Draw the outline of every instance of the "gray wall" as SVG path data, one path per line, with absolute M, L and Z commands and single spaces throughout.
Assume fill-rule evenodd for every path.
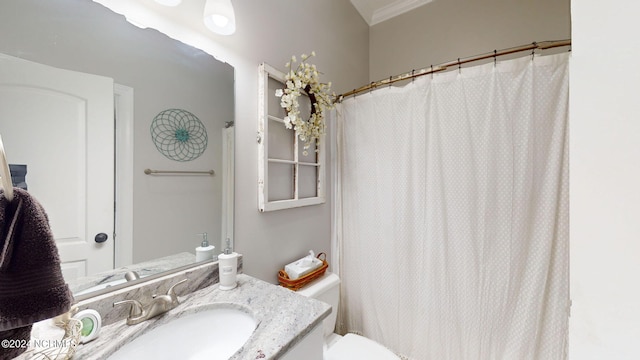
M 271 282 L 277 282 L 277 271 L 286 264 L 306 254 L 310 249 L 330 254 L 331 220 L 331 198 L 326 204 L 262 213 L 258 212 L 257 157 L 257 144 L 258 64 L 265 62 L 281 70 L 291 56 L 316 51 L 317 55 L 312 61 L 323 74 L 320 79 L 333 82 L 333 89 L 338 93 L 368 81 L 368 27 L 348 0 L 271 0 L 267 1 L 234 1 L 237 25 L 237 33 L 228 37 L 211 35 L 212 40 L 226 49 L 222 54 L 236 70 L 236 140 L 236 197 L 235 232 L 236 250 L 244 254 L 244 269 L 246 273 Z M 327 194 L 332 194 L 332 188 L 328 183 Z M 327 180 L 331 179 L 332 174 L 330 170 L 327 174 Z M 330 161 L 332 154 L 328 152 L 326 160 Z M 328 144 L 335 140 L 329 137 Z
M 570 38 L 570 0 L 434 0 L 434 1 L 402 15 L 372 26 L 370 34 L 370 81 L 375 81 L 395 75 L 453 60 L 529 43 L 534 41 L 555 40 Z
M 230 65 L 219 62 L 204 52 L 181 43 L 151 29 L 143 30 L 128 23 L 123 17 L 112 12 L 101 5 L 87 0 L 7 0 L 0 3 L 0 52 L 10 55 L 61 68 L 111 77 L 117 83 L 134 88 L 134 246 L 133 261 L 138 262 L 185 251 L 192 252 L 201 243 L 195 233 L 208 232 L 212 241 L 218 241 L 220 237 L 220 221 L 221 207 L 222 177 L 151 177 L 143 174 L 143 169 L 188 170 L 213 169 L 221 175 L 222 131 L 225 122 L 234 118 L 234 70 Z M 153 119 L 159 112 L 169 108 L 186 109 L 199 117 L 207 129 L 209 140 L 207 149 L 201 157 L 188 163 L 180 163 L 167 159 L 157 151 L 151 139 L 149 128 Z

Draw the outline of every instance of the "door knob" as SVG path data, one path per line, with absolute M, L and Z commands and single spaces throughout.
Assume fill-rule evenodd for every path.
M 108 235 L 104 233 L 100 233 L 96 235 L 94 239 L 96 243 L 101 243 L 105 242 L 108 238 Z

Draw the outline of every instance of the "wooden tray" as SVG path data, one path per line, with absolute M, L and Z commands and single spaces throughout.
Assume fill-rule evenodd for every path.
M 328 264 L 326 260 L 326 253 L 318 253 L 317 258 L 321 260 L 323 264 L 317 269 L 299 278 L 294 280 L 290 279 L 284 269 L 279 270 L 278 274 L 278 278 L 280 285 L 289 289 L 296 291 L 303 287 L 312 281 L 322 276 L 325 272 L 328 267 Z

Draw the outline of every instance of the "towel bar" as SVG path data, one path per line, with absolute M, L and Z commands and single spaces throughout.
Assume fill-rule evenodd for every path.
M 215 175 L 215 174 L 214 170 L 202 171 L 181 171 L 163 170 L 159 170 L 145 169 L 144 172 L 145 174 L 150 175 L 172 174 L 198 175 L 211 175 L 211 176 Z

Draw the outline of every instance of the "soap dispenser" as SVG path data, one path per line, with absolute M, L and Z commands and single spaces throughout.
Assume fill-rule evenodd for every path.
M 219 265 L 219 290 L 231 290 L 237 286 L 237 268 L 238 254 L 231 251 L 230 244 L 230 240 L 228 237 L 226 240 L 226 247 L 223 254 L 218 255 Z
M 206 232 L 201 234 L 203 238 L 200 246 L 195 249 L 196 253 L 196 262 L 199 262 L 207 260 L 212 260 L 214 255 L 215 246 L 208 244 L 207 234 Z

